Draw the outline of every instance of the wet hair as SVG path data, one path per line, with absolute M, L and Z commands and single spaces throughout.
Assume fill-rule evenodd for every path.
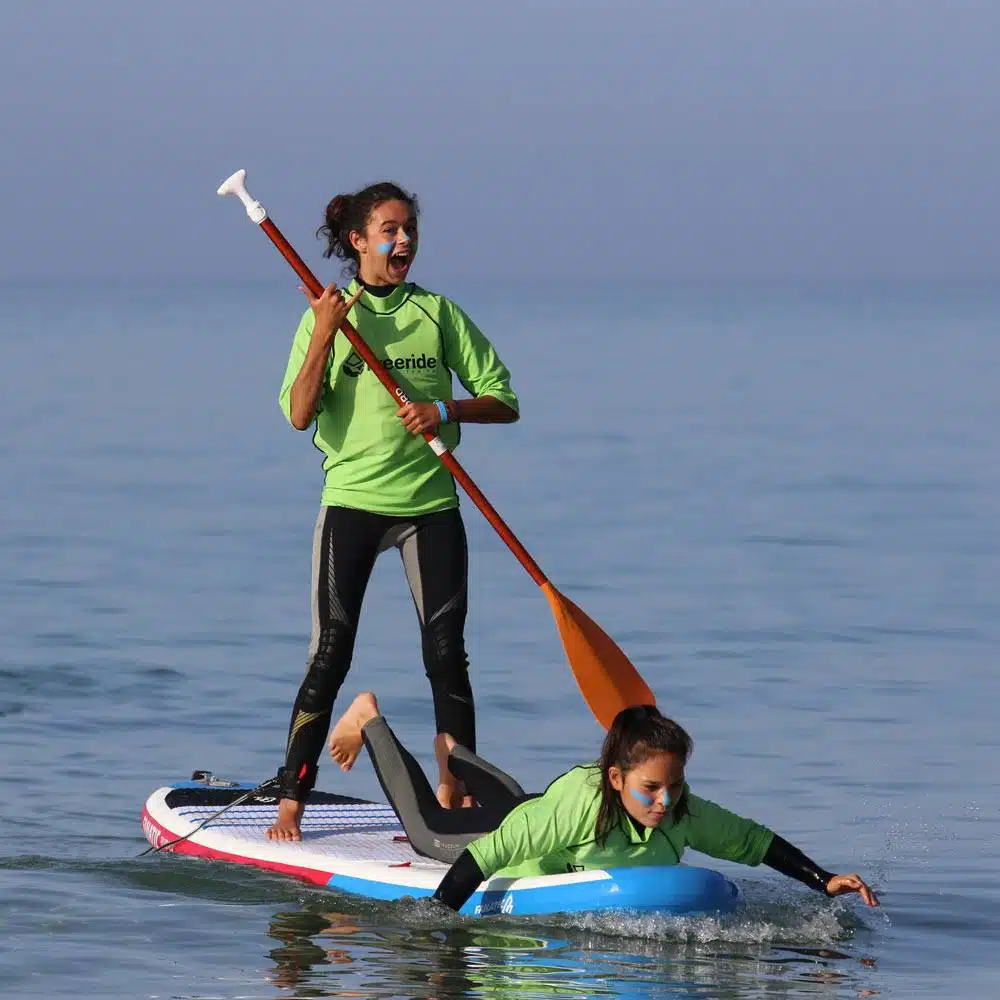
M 661 714 L 654 705 L 628 707 L 618 713 L 606 735 L 600 757 L 601 802 L 596 823 L 595 836 L 598 844 L 603 846 L 612 830 L 619 824 L 625 812 L 620 793 L 611 785 L 609 770 L 612 766 L 619 768 L 623 776 L 656 754 L 665 753 L 677 756 L 686 764 L 693 748 L 692 738 L 679 724 Z M 685 792 L 671 810 L 672 821 L 676 822 L 687 813 L 687 796 Z
M 328 203 L 324 215 L 324 223 L 317 231 L 316 236 L 328 243 L 322 255 L 327 258 L 335 256 L 345 262 L 344 273 L 357 274 L 360 258 L 350 239 L 351 232 L 363 232 L 375 208 L 386 201 L 398 200 L 407 204 L 416 218 L 420 214 L 417 197 L 393 182 L 384 181 L 372 184 L 353 194 L 338 194 Z

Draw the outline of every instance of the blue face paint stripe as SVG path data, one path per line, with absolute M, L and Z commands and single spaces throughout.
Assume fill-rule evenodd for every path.
M 630 789 L 630 794 L 637 800 L 647 808 L 651 807 L 654 801 L 653 797 L 634 789 Z
M 388 255 L 393 249 L 397 241 L 404 246 L 412 242 L 412 238 L 410 234 L 404 231 L 398 236 L 396 240 L 381 243 L 377 245 L 378 252 L 383 255 Z
M 648 808 L 658 801 L 666 809 L 670 807 L 670 797 L 669 790 L 665 788 L 655 796 L 650 796 L 635 789 L 630 789 L 630 794 L 643 805 Z

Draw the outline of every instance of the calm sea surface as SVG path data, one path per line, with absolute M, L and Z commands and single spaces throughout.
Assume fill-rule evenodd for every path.
M 972 286 L 445 287 L 489 334 L 513 371 L 524 418 L 514 427 L 467 427 L 459 457 L 556 584 L 612 633 L 697 745 L 688 776 L 697 791 L 772 826 L 828 867 L 867 874 L 883 897 L 880 912 L 820 897 L 769 870 L 716 865 L 742 881 L 748 905 L 727 920 L 584 918 L 462 920 L 414 904 L 371 904 L 256 871 L 174 857 L 146 857 L 138 816 L 148 792 L 197 768 L 258 781 L 277 767 L 308 643 L 310 542 L 320 487 L 318 452 L 283 422 L 275 398 L 302 301 L 293 280 L 261 285 L 0 286 L 0 786 L 0 994 L 6 997 L 270 998 L 275 997 L 996 997 L 1000 991 L 1000 780 L 998 719 L 1000 630 L 1000 289 Z M 601 733 L 577 693 L 544 598 L 468 502 L 473 604 L 468 634 L 483 751 L 533 789 L 596 752 Z M 391 552 L 377 564 L 345 695 L 373 688 L 401 737 L 430 764 L 431 712 L 414 615 L 397 556 Z M 320 787 L 376 797 L 378 783 L 365 759 L 349 776 L 323 767 Z

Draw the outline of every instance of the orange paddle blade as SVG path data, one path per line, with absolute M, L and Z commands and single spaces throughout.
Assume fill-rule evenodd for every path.
M 575 604 L 546 581 L 541 587 L 551 607 L 569 663 L 584 699 L 600 724 L 607 730 L 617 713 L 627 707 L 644 704 L 655 704 L 655 697 L 636 669 L 615 642 Z

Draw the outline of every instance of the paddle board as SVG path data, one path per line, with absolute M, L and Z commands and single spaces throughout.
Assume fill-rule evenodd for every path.
M 209 777 L 196 781 L 184 781 L 157 789 L 148 798 L 142 813 L 142 828 L 151 845 L 174 853 L 253 866 L 294 876 L 317 885 L 382 901 L 431 896 L 447 870 L 446 865 L 413 852 L 393 810 L 388 805 L 316 790 L 310 794 L 301 823 L 301 842 L 270 842 L 265 833 L 277 816 L 277 797 L 261 792 L 227 809 L 204 826 L 199 825 L 257 786 Z M 742 898 L 738 887 L 719 873 L 706 868 L 678 865 L 666 867 L 631 867 L 512 879 L 495 877 L 484 882 L 460 912 L 467 915 L 540 914 L 614 909 L 683 915 L 728 912 Z

